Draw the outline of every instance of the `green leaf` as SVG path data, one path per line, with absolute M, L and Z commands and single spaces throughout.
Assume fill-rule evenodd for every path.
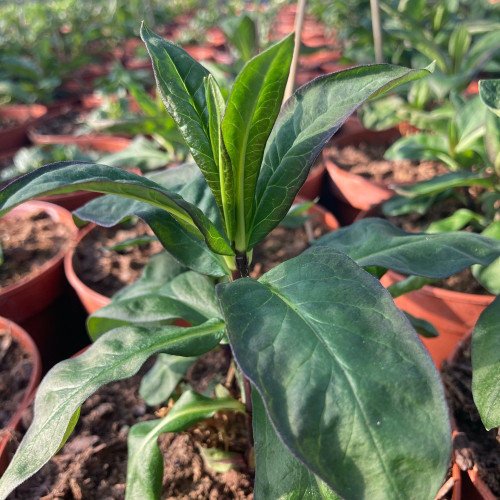
M 472 39 L 467 28 L 464 24 L 460 24 L 455 27 L 450 35 L 448 47 L 448 52 L 451 56 L 454 72 L 459 72 L 462 62 L 470 47 Z
M 407 186 L 392 186 L 397 193 L 410 198 L 415 198 L 421 196 L 428 196 L 436 194 L 448 189 L 466 186 L 471 186 L 492 187 L 494 184 L 494 180 L 484 174 L 471 171 L 460 171 L 456 172 L 451 172 L 431 179 Z
M 256 390 L 252 390 L 252 418 L 256 459 L 256 468 L 254 494 L 255 498 L 289 500 L 303 499 L 308 500 L 340 500 L 338 496 L 322 481 L 311 472 L 296 458 L 291 454 L 278 437 L 267 415 L 262 399 Z
M 307 177 L 311 166 L 323 147 L 349 116 L 367 100 L 393 88 L 400 84 L 417 79 L 429 73 L 428 69 L 414 70 L 388 65 L 371 65 L 338 72 L 320 77 L 300 88 L 284 105 L 267 142 L 262 167 L 257 183 L 254 213 L 247 248 L 251 248 L 271 231 L 287 213 L 296 195 Z
M 145 221 L 151 228 L 166 250 L 170 253 L 180 262 L 186 266 L 201 273 L 213 276 L 224 276 L 226 272 L 223 262 L 219 256 L 210 251 L 204 242 L 179 225 L 175 219 L 160 209 L 146 203 L 113 195 L 108 195 L 94 199 L 78 209 L 74 213 L 79 219 L 93 222 L 102 226 L 109 227 L 116 225 L 127 216 L 136 215 Z M 214 199 L 203 177 L 195 165 L 185 165 L 170 169 L 159 175 L 152 176 L 158 183 L 179 194 L 202 210 L 207 217 L 213 220 L 217 229 L 223 223 L 217 219 L 220 215 Z
M 143 295 L 138 295 L 128 298 L 119 297 L 95 312 L 89 318 L 87 324 L 89 335 L 94 340 L 106 332 L 114 328 L 130 324 L 136 324 L 144 326 L 182 318 L 194 325 L 198 325 L 212 318 L 220 318 L 220 311 L 217 302 L 213 283 L 206 277 L 192 271 L 188 271 L 177 276 L 157 289 L 148 291 Z
M 131 428 L 128 439 L 128 455 L 127 478 L 126 500 L 155 500 L 160 498 L 163 469 L 162 455 L 158 447 L 157 440 L 162 433 L 175 432 L 187 429 L 201 420 L 212 417 L 217 411 L 222 410 L 245 412 L 245 406 L 233 399 L 229 398 L 214 399 L 205 397 L 191 391 L 187 391 L 179 399 L 164 419 L 138 423 Z
M 140 395 L 148 405 L 155 406 L 164 402 L 169 398 L 190 367 L 199 358 L 193 357 L 184 357 L 167 354 L 159 354 L 154 365 L 146 374 L 141 381 L 139 392 Z
M 112 381 L 123 379 L 134 375 L 150 356 L 157 353 L 165 353 L 188 356 L 199 355 L 210 350 L 218 344 L 224 334 L 224 323 L 219 320 L 212 320 L 200 326 L 188 328 L 169 326 L 155 328 L 127 327 L 118 328 L 109 332 L 94 343 L 84 354 L 59 363 L 48 373 L 39 387 L 35 401 L 34 420 L 21 443 L 8 468 L 0 479 L 0 498 L 4 500 L 14 488 L 37 471 L 55 454 L 73 416 L 82 403 L 100 387 Z
M 220 193 L 220 206 L 222 206 L 222 211 L 226 232 L 230 241 L 234 240 L 235 209 L 234 206 L 234 183 L 232 165 L 222 137 L 222 122 L 225 110 L 225 103 L 219 87 L 213 77 L 210 75 L 204 80 L 206 96 L 209 112 L 209 127 L 211 144 L 215 155 L 215 159 L 219 173 Z
M 243 62 L 249 61 L 258 51 L 258 35 L 256 25 L 255 23 L 248 13 L 244 12 L 240 17 L 232 16 L 226 19 L 221 23 L 221 27 L 228 40 L 238 51 Z
M 401 195 L 395 195 L 383 203 L 382 208 L 382 213 L 386 216 L 395 216 L 415 212 L 422 215 L 426 213 L 434 204 L 447 198 L 452 197 L 454 193 L 452 189 L 448 189 L 434 195 L 411 198 Z
M 497 295 L 500 294 L 500 258 L 498 258 L 490 264 L 486 266 L 475 265 L 471 268 L 473 276 L 489 291 L 493 294 Z M 500 240 L 500 221 L 494 221 L 481 233 L 482 235 Z
M 426 338 L 435 338 L 439 336 L 439 333 L 431 323 L 421 318 L 417 318 L 413 316 L 407 312 L 404 312 L 405 315 L 414 329 L 418 333 L 422 336 Z
M 473 370 L 472 389 L 474 400 L 484 425 L 487 430 L 500 426 L 500 335 L 498 335 L 498 326 L 500 322 L 500 297 L 497 297 L 482 313 L 475 327 L 472 337 L 472 366 Z
M 384 219 L 368 218 L 331 233 L 315 241 L 313 245 L 327 246 L 346 253 L 361 266 L 377 266 L 407 274 L 439 279 L 452 275 L 476 263 L 487 265 L 500 256 L 500 241 L 469 232 L 454 232 L 439 234 L 428 234 L 408 233 L 394 226 Z
M 394 299 L 400 296 L 422 288 L 423 286 L 434 283 L 436 280 L 433 278 L 429 278 L 418 276 L 410 276 L 400 281 L 398 281 L 387 287 L 388 291 Z
M 389 160 L 401 160 L 405 159 L 412 160 L 434 160 L 438 161 L 444 156 L 449 156 L 449 151 L 447 143 L 442 136 L 422 133 L 420 133 L 401 138 L 388 148 L 383 157 Z
M 250 217 L 258 177 L 267 140 L 280 109 L 288 77 L 294 46 L 294 38 L 292 34 L 260 54 L 247 63 L 236 79 L 229 97 L 222 125 L 222 133 L 226 149 L 231 160 L 234 176 L 234 190 L 237 228 L 240 233 L 236 235 L 236 249 L 242 251 L 246 250 L 245 236 Z
M 81 190 L 85 190 L 109 194 L 114 194 L 144 202 L 162 209 L 170 213 L 178 223 L 194 235 L 204 239 L 211 250 L 215 252 L 230 255 L 235 254 L 227 242 L 214 225 L 199 208 L 185 200 L 175 193 L 146 178 L 118 168 L 98 164 L 78 162 L 59 162 L 42 167 L 35 171 L 12 182 L 0 194 L 0 216 L 21 203 L 39 196 L 53 194 L 61 194 Z
M 269 417 L 287 448 L 339 495 L 344 497 L 373 499 L 404 498 L 434 499 L 448 465 L 450 454 L 450 430 L 440 380 L 432 361 L 413 330 L 388 293 L 374 277 L 364 271 L 345 255 L 328 248 L 314 247 L 301 255 L 277 266 L 258 281 L 247 278 L 218 286 L 217 291 L 226 321 L 228 335 L 236 359 L 242 370 L 262 396 Z
M 103 250 L 108 251 L 120 251 L 135 246 L 139 246 L 151 243 L 151 242 L 158 241 L 157 237 L 147 234 L 143 235 L 126 239 L 116 244 L 109 247 L 103 247 Z
M 168 112 L 177 124 L 190 150 L 192 155 L 205 177 L 213 193 L 222 212 L 221 196 L 219 178 L 219 173 L 210 141 L 208 105 L 206 99 L 204 80 L 211 74 L 207 70 L 179 46 L 153 33 L 143 21 L 141 28 L 141 37 L 145 43 L 152 61 L 157 86 L 163 102 Z
M 494 113 L 498 116 L 500 116 L 500 79 L 492 79 L 490 80 L 481 80 L 479 83 L 479 94 L 482 101 L 488 108 L 488 109 Z
M 463 228 L 472 222 L 475 221 L 480 223 L 484 217 L 468 209 L 463 208 L 457 210 L 450 216 L 430 224 L 425 231 L 427 233 L 435 233 L 457 231 Z

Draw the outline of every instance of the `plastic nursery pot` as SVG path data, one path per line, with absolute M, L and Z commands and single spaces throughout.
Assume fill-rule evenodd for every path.
M 78 231 L 73 221 L 71 213 L 62 207 L 39 200 L 27 202 L 15 208 L 3 217 L 14 220 L 44 211 L 53 221 L 64 225 L 70 231 L 70 237 L 57 254 L 31 273 L 18 281 L 5 287 L 0 290 L 0 314 L 16 322 L 21 323 L 43 310 L 58 298 L 63 291 L 66 284 L 63 269 L 63 258 L 70 251 Z
M 327 149 L 323 153 L 323 158 L 328 176 L 328 180 L 331 191 L 335 198 L 341 202 L 346 203 L 358 211 L 366 210 L 390 198 L 395 192 L 386 185 L 377 183 L 359 175 L 341 169 L 328 155 Z M 388 145 L 401 135 L 396 127 L 382 131 L 374 131 L 365 129 L 357 117 L 350 117 L 333 140 L 333 144 L 340 147 L 362 143 Z
M 329 211 L 322 206 L 318 204 L 313 204 L 309 209 L 307 213 L 313 216 L 318 216 L 328 229 L 330 233 L 331 232 L 339 229 L 340 225 L 334 214 Z M 299 195 L 295 198 L 295 203 L 301 203 L 309 200 Z
M 426 285 L 420 289 L 401 296 L 394 300 L 398 307 L 416 317 L 429 321 L 439 331 L 439 336 L 435 338 L 421 338 L 424 343 L 439 370 L 443 360 L 448 358 L 459 341 L 469 333 L 476 323 L 481 313 L 494 299 L 494 295 L 479 295 L 463 293 Z M 386 287 L 396 282 L 403 280 L 403 276 L 390 270 L 381 278 L 381 283 Z
M 12 150 L 14 150 L 30 142 L 27 134 L 28 129 L 40 121 L 47 114 L 47 107 L 35 104 L 33 105 L 11 105 L 0 108 L 0 123 L 6 122 L 5 126 L 0 128 L 0 154 Z
M 42 367 L 40 355 L 35 343 L 27 332 L 15 323 L 5 318 L 0 317 L 0 330 L 5 330 L 10 331 L 12 335 L 22 347 L 29 355 L 32 363 L 32 369 L 28 384 L 24 390 L 24 395 L 16 410 L 3 430 L 0 436 L 0 476 L 4 473 L 9 461 L 9 445 L 13 440 L 13 436 L 12 432 L 18 428 L 23 412 L 29 405 L 33 399 L 35 393 L 41 379 Z
M 454 460 L 453 467 L 457 469 L 461 477 L 460 483 L 455 484 L 454 489 L 454 495 L 457 494 L 457 497 L 453 496 L 452 500 L 499 500 L 480 476 L 476 467 L 466 470 L 462 470 Z M 472 335 L 471 329 L 466 336 L 457 343 L 447 358 L 447 363 L 451 365 L 455 364 L 458 359 L 464 343 L 469 343 Z M 457 424 L 452 415 L 451 419 L 454 438 L 458 433 Z M 453 460 L 456 458 L 453 454 Z
M 300 190 L 297 196 L 306 200 L 312 200 L 320 196 L 322 188 L 325 172 L 325 167 L 323 162 L 313 166 L 304 184 Z

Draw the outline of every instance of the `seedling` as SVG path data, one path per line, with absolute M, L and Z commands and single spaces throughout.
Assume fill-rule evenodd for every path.
M 9 467 L 0 480 L 0 498 L 4 499 L 13 488 L 40 468 L 59 450 L 76 424 L 80 406 L 87 397 L 107 382 L 130 377 L 153 353 L 169 356 L 167 363 L 197 357 L 227 339 L 243 376 L 246 407 L 231 398 L 209 399 L 190 392 L 184 393 L 164 419 L 138 424 L 130 435 L 127 499 L 159 498 L 161 486 L 161 462 L 156 442 L 158 434 L 184 429 L 220 409 L 252 412 L 256 465 L 255 498 L 311 497 L 316 498 L 434 498 L 449 464 L 451 434 L 441 385 L 433 363 L 409 323 L 380 282 L 343 252 L 320 245 L 278 266 L 258 280 L 247 277 L 254 247 L 285 217 L 320 150 L 352 112 L 365 101 L 397 85 L 426 75 L 428 71 L 381 65 L 360 67 L 318 78 L 299 90 L 280 108 L 294 46 L 291 35 L 249 61 L 239 73 L 226 103 L 213 76 L 179 47 L 157 36 L 144 25 L 140 33 L 150 53 L 162 101 L 183 135 L 196 164 L 170 169 L 153 180 L 111 167 L 89 163 L 65 162 L 49 165 L 10 184 L 0 195 L 0 214 L 34 196 L 85 189 L 113 195 L 95 201 L 76 212 L 79 217 L 108 227 L 133 214 L 149 224 L 170 255 L 156 258 L 145 279 L 115 300 L 143 301 L 138 313 L 124 319 L 122 313 L 94 316 L 89 326 L 95 341 L 88 351 L 53 368 L 40 386 L 35 403 L 34 420 Z M 482 263 L 498 257 L 500 249 L 478 235 L 473 248 L 481 247 Z M 165 321 L 181 318 L 190 322 L 191 327 L 165 325 Z

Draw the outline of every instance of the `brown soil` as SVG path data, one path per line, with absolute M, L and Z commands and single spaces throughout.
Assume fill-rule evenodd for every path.
M 298 228 L 287 228 L 279 225 L 261 242 L 254 249 L 252 260 L 254 264 L 250 274 L 252 278 L 257 279 L 265 273 L 277 265 L 299 255 L 309 248 L 311 239 L 316 239 L 330 231 L 329 229 L 318 216 L 314 216 L 307 224 Z M 309 237 L 307 231 L 310 231 Z M 306 229 L 308 225 L 310 229 Z
M 82 121 L 82 111 L 70 110 L 63 114 L 55 116 L 40 123 L 35 129 L 37 133 L 45 135 L 74 135 Z
M 12 335 L 9 330 L 0 330 L 0 429 L 6 426 L 18 407 L 24 396 L 24 391 L 28 384 L 32 371 L 32 363 L 29 355 Z
M 138 422 L 157 418 L 155 411 L 163 415 L 168 409 L 148 408 L 138 395 L 138 387 L 145 368 L 139 374 L 125 381 L 115 382 L 103 387 L 86 401 L 82 407 L 81 417 L 75 431 L 59 454 L 12 494 L 9 499 L 41 499 L 46 500 L 59 498 L 78 500 L 108 499 L 117 500 L 123 499 L 125 494 L 128 428 Z M 233 499 L 244 500 L 253 498 L 253 479 L 251 473 L 235 470 L 218 474 L 207 469 L 199 452 L 198 446 L 212 446 L 240 453 L 247 448 L 245 416 L 220 411 L 215 417 L 185 432 L 162 435 L 159 440 L 159 446 L 164 458 L 164 466 L 162 499 L 181 499 L 185 500 L 206 499 Z M 199 390 L 207 386 L 210 380 L 227 372 L 228 357 L 221 347 L 202 357 L 186 376 L 186 381 Z M 240 431 L 243 437 L 234 437 L 234 430 Z
M 110 297 L 125 286 L 134 282 L 140 277 L 142 270 L 152 255 L 159 252 L 163 249 L 162 245 L 158 242 L 137 246 L 133 246 L 121 251 L 107 251 L 103 249 L 139 235 L 152 233 L 148 226 L 140 220 L 136 226 L 129 227 L 119 226 L 108 228 L 97 227 L 88 233 L 77 246 L 73 260 L 73 264 L 77 275 L 87 286 L 103 295 Z
M 331 158 L 334 163 L 342 169 L 379 183 L 387 185 L 394 184 L 398 184 L 403 185 L 431 179 L 433 177 L 447 173 L 448 169 L 442 163 L 428 161 L 416 162 L 407 160 L 401 161 L 392 161 L 384 160 L 383 156 L 388 147 L 364 143 L 361 143 L 355 146 L 348 146 L 341 148 L 334 146 L 326 148 L 324 154 Z
M 500 433 L 498 428 L 486 431 L 473 401 L 471 388 L 472 378 L 470 343 L 470 338 L 462 343 L 457 356 L 453 363 L 444 362 L 441 371 L 442 378 L 445 388 L 446 397 L 457 428 L 460 434 L 454 439 L 454 446 L 457 463 L 462 470 L 477 468 L 480 476 L 496 496 L 500 497 Z
M 19 124 L 19 121 L 11 118 L 5 117 L 4 117 L 0 119 L 0 130 L 5 130 L 13 127 Z
M 25 221 L 19 218 L 0 218 L 0 242 L 4 255 L 4 262 L 0 267 L 0 286 L 5 287 L 17 282 L 42 266 L 62 249 L 71 237 L 71 232 L 67 227 L 52 220 L 49 215 L 42 211 L 25 217 Z

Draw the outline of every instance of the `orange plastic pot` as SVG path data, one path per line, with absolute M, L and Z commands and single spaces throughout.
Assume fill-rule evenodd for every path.
M 0 153 L 4 153 L 8 151 L 14 151 L 29 142 L 27 131 L 31 127 L 37 124 L 47 113 L 47 107 L 40 105 L 34 104 L 32 105 L 11 105 L 0 108 L 0 121 L 7 120 L 14 122 L 12 126 L 0 130 Z
M 62 207 L 42 201 L 30 201 L 20 205 L 4 216 L 5 218 L 14 219 L 42 211 L 46 212 L 53 221 L 64 225 L 69 229 L 72 236 L 61 250 L 53 257 L 31 274 L 12 284 L 0 290 L 0 315 L 20 323 L 40 312 L 52 303 L 64 291 L 65 281 L 63 269 L 63 258 L 70 250 L 78 231 L 73 221 L 71 213 Z
M 310 172 L 303 186 L 299 191 L 298 196 L 307 200 L 312 200 L 319 197 L 321 193 L 325 172 L 325 167 L 323 163 L 319 163 L 319 164 L 313 167 Z
M 25 390 L 23 398 L 14 414 L 11 417 L 0 438 L 0 476 L 4 473 L 9 461 L 9 446 L 13 439 L 13 432 L 18 428 L 23 412 L 30 405 L 41 379 L 42 365 L 39 352 L 34 342 L 26 331 L 15 323 L 5 318 L 0 317 L 0 329 L 10 331 L 12 335 L 29 355 L 32 363 L 32 370 L 28 384 Z
M 401 296 L 395 299 L 397 306 L 414 316 L 429 321 L 439 332 L 438 338 L 421 338 L 424 344 L 430 353 L 439 370 L 443 360 L 448 358 L 459 341 L 465 337 L 473 328 L 482 312 L 495 298 L 491 295 L 477 295 L 458 292 L 431 286 L 425 286 L 420 289 Z M 396 282 L 403 280 L 403 276 L 393 271 L 388 271 L 381 280 L 382 284 L 386 287 Z

